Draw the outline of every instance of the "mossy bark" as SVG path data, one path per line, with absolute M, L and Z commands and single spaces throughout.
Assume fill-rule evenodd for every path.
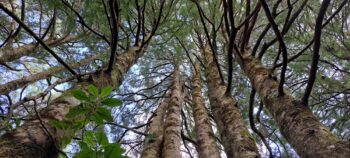
M 151 123 L 147 133 L 149 135 L 145 140 L 144 148 L 141 154 L 141 158 L 157 158 L 161 157 L 162 147 L 164 139 L 163 140 L 164 136 L 163 134 L 164 130 L 164 121 L 166 110 L 168 106 L 169 100 L 168 98 L 165 98 L 161 103 L 157 109 L 154 114 L 155 115 Z
M 0 49 L 0 63 L 11 62 L 24 56 L 26 56 L 31 55 L 31 54 L 36 52 L 37 49 L 41 48 L 41 46 L 36 44 L 28 44 L 15 48 L 6 48 Z M 70 35 L 57 39 L 49 39 L 44 41 L 45 44 L 51 47 L 53 47 L 64 44 L 65 43 L 73 42 L 73 41 L 77 40 L 83 36 L 79 35 L 81 36 Z
M 305 106 L 297 99 L 292 96 L 287 92 L 284 96 L 278 96 L 278 88 L 279 82 L 271 77 L 270 70 L 266 68 L 256 59 L 249 56 L 243 56 L 243 61 L 239 61 L 244 71 L 247 75 L 256 90 L 279 127 L 282 134 L 301 157 L 309 158 L 313 157 L 322 158 L 350 158 L 350 147 L 349 143 L 344 143 L 338 140 L 335 135 L 333 135 L 327 127 L 320 123 L 309 108 Z
M 0 94 L 6 94 L 19 88 L 20 88 L 37 81 L 48 78 L 57 74 L 65 70 L 66 70 L 63 66 L 59 66 L 57 67 L 51 68 L 45 71 L 43 71 L 39 73 L 23 77 L 23 78 L 15 80 L 13 80 L 4 84 L 0 85 Z M 98 59 L 98 56 L 93 56 L 80 62 L 70 63 L 69 66 L 74 69 L 75 68 L 88 64 L 97 59 Z
M 192 100 L 193 112 L 195 124 L 195 129 L 197 137 L 197 143 L 198 145 L 197 150 L 200 158 L 221 158 L 220 154 L 211 125 L 208 113 L 205 106 L 204 101 L 202 94 L 202 85 L 200 75 L 199 63 L 197 62 L 194 69 L 193 73 L 192 86 Z
M 162 153 L 162 158 L 181 158 L 181 153 L 180 149 L 181 145 L 181 111 L 184 95 L 181 83 L 180 82 L 180 74 L 179 70 L 178 65 L 175 65 L 171 90 L 170 98 L 169 102 L 165 121 L 164 132 L 164 141 Z
M 237 102 L 234 98 L 225 94 L 226 86 L 222 83 L 212 55 L 208 50 L 204 50 L 205 56 L 208 65 L 206 68 L 206 75 L 209 99 L 215 122 L 216 122 L 225 151 L 228 158 L 235 158 L 239 157 L 250 158 L 256 158 L 260 157 L 259 153 L 254 140 L 245 126 L 244 122 L 242 118 L 241 113 L 238 107 Z

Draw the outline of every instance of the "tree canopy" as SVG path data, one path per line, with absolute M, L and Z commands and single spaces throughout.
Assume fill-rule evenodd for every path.
M 225 157 L 335 157 L 344 158 L 350 155 L 350 5 L 349 0 L 289 0 L 257 1 L 243 0 L 93 0 L 9 0 L 0 2 L 0 157 L 147 157 L 151 154 L 155 157 Z

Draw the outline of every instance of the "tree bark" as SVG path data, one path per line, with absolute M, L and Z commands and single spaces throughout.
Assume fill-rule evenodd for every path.
M 279 82 L 271 77 L 271 73 L 269 69 L 264 67 L 256 58 L 247 55 L 243 57 L 243 61 L 238 61 L 242 68 L 249 78 L 251 82 L 266 106 L 266 107 L 273 117 L 280 129 L 282 134 L 301 157 L 334 158 L 350 158 L 350 145 L 342 142 L 334 135 L 330 131 L 327 127 L 320 123 L 318 119 L 313 114 L 311 110 L 287 92 L 282 96 L 278 96 L 278 88 Z
M 169 101 L 169 99 L 165 98 L 161 103 L 155 112 L 155 115 L 150 126 L 148 130 L 148 138 L 146 138 L 146 142 L 145 142 L 143 151 L 141 155 L 141 158 L 157 158 L 161 157 L 162 147 L 164 139 L 164 120 Z
M 23 56 L 27 56 L 31 54 L 36 52 L 37 49 L 41 48 L 41 46 L 36 44 L 29 44 L 21 46 L 20 46 L 16 48 L 6 48 L 0 49 L 0 63 L 4 63 L 13 61 Z M 77 35 L 71 36 L 73 35 L 69 35 L 58 39 L 49 39 L 45 41 L 44 42 L 49 46 L 54 47 L 62 44 L 71 42 L 80 38 L 82 37 Z
M 11 81 L 4 84 L 0 85 L 0 95 L 2 94 L 6 94 L 19 88 L 20 88 L 37 81 L 48 78 L 57 74 L 65 70 L 67 70 L 62 66 L 56 66 L 58 67 L 51 68 L 45 71 L 43 71 L 39 73 L 28 76 L 23 77 L 23 78 Z M 77 68 L 83 65 L 84 65 L 88 64 L 97 59 L 98 59 L 98 56 L 96 55 L 94 56 L 93 56 L 80 62 L 71 63 L 69 64 L 72 69 Z
M 197 137 L 197 142 L 198 146 L 197 150 L 200 158 L 221 158 L 220 154 L 211 125 L 208 113 L 205 106 L 204 101 L 202 94 L 202 86 L 200 74 L 200 68 L 199 62 L 195 62 L 195 67 L 193 72 L 192 89 L 192 100 L 193 112 L 195 124 L 195 129 Z
M 219 74 L 214 62 L 212 54 L 208 50 L 204 50 L 206 61 L 208 63 L 208 67 L 206 67 L 206 75 L 208 90 L 209 99 L 215 122 L 216 122 L 226 154 L 228 158 L 255 158 L 260 157 L 259 153 L 254 140 L 245 126 L 239 110 L 237 101 L 233 97 L 225 95 L 226 87 L 221 81 Z
M 79 101 L 74 98 L 68 90 L 61 96 L 50 103 L 47 108 L 40 113 L 40 119 L 34 118 L 26 122 L 20 127 L 4 135 L 0 139 L 0 157 L 13 157 L 36 158 L 55 157 L 59 153 L 56 149 L 64 137 L 72 137 L 72 135 L 66 135 L 67 131 L 62 130 L 52 127 L 49 122 L 52 120 L 62 120 L 69 111 L 70 108 L 79 105 Z M 92 79 L 89 84 L 93 84 L 97 87 L 101 88 L 107 86 L 118 87 L 121 83 L 124 75 L 137 60 L 139 56 L 143 54 L 143 50 L 137 47 L 132 47 L 117 58 L 113 70 L 109 73 L 103 72 L 103 71 L 94 73 L 91 77 Z M 83 89 L 87 84 L 83 82 L 76 85 L 75 86 Z M 39 123 L 41 119 L 42 123 Z
M 162 158 L 181 158 L 181 154 L 180 150 L 181 144 L 181 121 L 180 117 L 183 100 L 184 95 L 183 94 L 182 86 L 180 83 L 180 74 L 179 70 L 178 65 L 175 65 L 173 77 L 173 81 L 171 91 L 169 103 L 168 107 L 167 112 L 164 129 L 164 142 L 162 154 Z

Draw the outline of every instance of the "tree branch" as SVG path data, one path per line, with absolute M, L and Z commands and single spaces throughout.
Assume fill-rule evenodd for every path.
M 5 7 L 0 2 L 0 9 L 1 9 L 12 18 L 20 25 L 24 28 L 23 29 L 27 31 L 30 35 L 34 37 L 34 39 L 38 41 L 38 43 L 40 43 L 54 58 L 68 70 L 71 74 L 76 75 L 78 74 L 66 64 L 58 55 L 43 42 L 40 37 L 39 37 L 25 24 L 13 13 Z
M 323 0 L 321 6 L 321 7 L 316 20 L 315 32 L 314 37 L 313 54 L 311 66 L 310 73 L 308 81 L 303 98 L 302 99 L 302 104 L 303 102 L 304 106 L 308 106 L 308 99 L 311 93 L 313 86 L 314 83 L 316 79 L 316 75 L 318 67 L 318 62 L 320 57 L 319 53 L 321 42 L 322 25 L 323 19 L 326 13 L 328 7 L 330 3 L 330 0 Z
M 277 36 L 278 41 L 279 41 L 282 53 L 283 60 L 282 64 L 282 68 L 281 72 L 280 81 L 278 89 L 279 96 L 283 96 L 284 95 L 283 86 L 285 79 L 285 74 L 287 67 L 287 63 L 288 57 L 287 52 L 287 48 L 283 39 L 283 37 L 281 33 L 278 28 L 278 26 L 275 22 L 273 17 L 270 12 L 267 3 L 266 4 L 265 0 L 260 0 L 260 2 L 270 23 L 276 36 Z

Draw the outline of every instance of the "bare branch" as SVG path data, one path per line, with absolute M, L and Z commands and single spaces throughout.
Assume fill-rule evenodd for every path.
M 317 17 L 316 22 L 314 38 L 313 38 L 315 42 L 314 41 L 313 50 L 313 54 L 309 78 L 308 81 L 303 98 L 302 99 L 302 103 L 305 105 L 303 106 L 308 106 L 308 99 L 311 93 L 313 86 L 314 83 L 316 79 L 316 75 L 318 67 L 318 62 L 320 57 L 319 52 L 321 44 L 321 43 L 322 23 L 328 7 L 330 3 L 330 0 L 323 0 L 321 6 L 320 10 Z

